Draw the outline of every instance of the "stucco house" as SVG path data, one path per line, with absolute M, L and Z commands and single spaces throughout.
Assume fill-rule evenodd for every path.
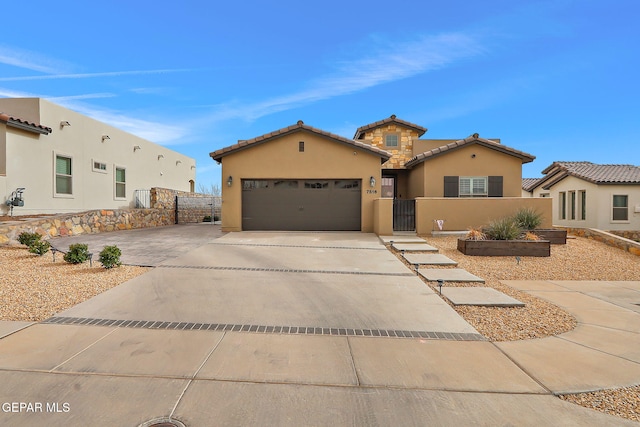
M 542 171 L 545 177 L 523 181 L 523 191 L 532 197 L 550 198 L 552 201 L 553 225 L 576 228 L 594 228 L 602 230 L 640 230 L 640 167 L 626 164 L 596 164 L 584 161 L 570 162 L 559 161 L 553 163 Z
M 214 151 L 209 155 L 222 166 L 223 182 L 222 225 L 224 231 L 255 230 L 357 230 L 387 234 L 400 230 L 414 230 L 419 234 L 429 234 L 437 222 L 449 230 L 464 230 L 471 226 L 479 227 L 494 218 L 508 214 L 525 205 L 546 212 L 551 209 L 549 201 L 535 198 L 521 198 L 522 163 L 533 161 L 534 156 L 503 145 L 500 141 L 482 138 L 476 134 L 462 140 L 441 140 L 419 139 L 428 129 L 393 116 L 358 128 L 352 140 L 304 124 L 301 120 L 294 125 Z
M 118 209 L 134 207 L 134 190 L 161 187 L 184 191 L 192 191 L 195 183 L 195 163 L 194 159 L 81 114 L 39 98 L 0 98 L 0 214 L 8 214 L 10 207 L 6 204 L 15 198 L 16 189 L 22 189 L 22 203 L 14 202 L 13 215 L 45 214 L 75 212 L 96 209 Z

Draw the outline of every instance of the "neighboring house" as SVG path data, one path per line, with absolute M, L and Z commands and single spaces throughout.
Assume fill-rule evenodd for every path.
M 390 233 L 411 222 L 410 229 L 422 234 L 431 233 L 435 219 L 443 220 L 446 230 L 462 230 L 473 226 L 477 227 L 496 217 L 510 213 L 525 205 L 537 208 L 545 213 L 551 209 L 548 201 L 521 198 L 522 164 L 533 161 L 534 156 L 505 146 L 497 140 L 483 139 L 476 134 L 461 140 L 420 140 L 426 128 L 392 117 L 358 128 L 352 140 L 311 127 L 300 121 L 295 125 L 212 152 L 209 156 L 222 165 L 223 181 L 222 230 L 359 230 L 367 232 Z
M 14 208 L 13 215 L 75 212 L 94 209 L 113 209 L 134 207 L 134 190 L 161 187 L 185 191 L 193 191 L 195 180 L 195 160 L 179 153 L 78 113 L 39 98 L 0 98 L 0 193 L 0 214 L 7 214 L 9 209 L 6 203 L 17 188 L 24 188 L 23 196 L 24 206 Z
M 640 167 L 632 165 L 602 165 L 584 161 L 574 162 L 559 162 L 552 164 L 542 171 L 544 177 L 523 183 L 523 190 L 533 197 L 550 197 L 553 201 L 553 225 L 578 228 L 594 228 L 604 230 L 640 230 Z

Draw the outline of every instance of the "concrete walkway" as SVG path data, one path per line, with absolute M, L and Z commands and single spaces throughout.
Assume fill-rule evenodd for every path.
M 510 343 L 488 343 L 373 236 L 359 233 L 232 233 L 161 262 L 152 271 L 39 324 L 31 325 L 0 340 L 0 401 L 42 404 L 42 412 L 23 412 L 0 411 L 0 425 L 138 425 L 153 418 L 172 417 L 190 426 L 225 425 L 456 425 L 638 425 L 561 401 L 552 392 L 640 384 L 640 361 L 637 356 L 640 313 L 625 307 L 629 292 L 640 291 L 640 282 L 612 284 L 605 296 L 570 290 L 571 284 L 540 282 L 526 291 L 572 303 L 581 322 L 579 328 L 560 337 Z M 577 302 L 569 292 L 584 297 Z M 512 285 L 527 288 L 528 281 Z

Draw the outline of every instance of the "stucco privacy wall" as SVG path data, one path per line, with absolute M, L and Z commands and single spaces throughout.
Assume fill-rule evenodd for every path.
M 226 155 L 222 163 L 222 179 L 224 187 L 222 205 L 222 231 L 240 231 L 242 227 L 242 179 L 362 179 L 361 218 L 362 232 L 373 232 L 373 201 L 380 196 L 380 157 L 363 150 L 349 146 L 304 130 L 300 130 L 249 148 Z M 299 151 L 299 141 L 305 141 L 304 153 Z M 375 187 L 370 187 L 369 182 L 372 175 L 376 181 Z M 230 187 L 226 184 L 230 175 L 233 183 Z
M 191 189 L 191 181 L 195 181 L 195 160 L 179 153 L 68 109 L 38 98 L 15 99 L 3 97 L 0 101 L 0 110 L 10 115 L 51 127 L 53 131 L 48 135 L 39 135 L 4 126 L 0 131 L 6 138 L 5 182 L 0 195 L 0 213 L 5 212 L 4 201 L 15 188 L 24 187 L 25 206 L 14 209 L 14 215 L 74 212 L 96 209 L 119 209 L 133 207 L 135 190 L 156 187 L 164 187 L 187 191 Z M 72 174 L 72 195 L 60 195 L 55 193 L 55 170 L 56 154 L 71 158 Z M 115 188 L 115 168 L 125 168 L 126 184 L 126 198 L 117 198 Z M 104 164 L 105 168 L 101 170 L 94 167 L 94 162 Z M 63 121 L 69 122 L 71 126 L 60 126 Z M 103 139 L 103 135 L 107 135 L 110 139 Z
M 479 228 L 486 225 L 493 220 L 511 215 L 523 208 L 531 208 L 541 213 L 544 218 L 540 228 L 551 228 L 551 200 L 547 198 L 527 198 L 513 197 L 491 198 L 441 198 L 416 198 L 416 234 L 421 235 L 429 235 L 434 229 L 434 220 L 445 220 L 443 231 L 462 231 L 472 228 Z

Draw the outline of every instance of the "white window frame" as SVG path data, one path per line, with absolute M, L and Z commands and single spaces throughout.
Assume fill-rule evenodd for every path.
M 69 154 L 53 151 L 53 198 L 74 198 L 74 160 L 73 156 Z M 66 158 L 71 161 L 71 175 L 63 175 L 70 178 L 71 186 L 71 193 L 57 193 L 57 179 L 58 175 L 57 170 L 57 161 L 58 157 Z
M 91 164 L 92 166 L 92 171 L 95 172 L 106 174 L 108 173 L 107 168 L 107 164 L 108 163 L 93 159 Z M 96 168 L 96 164 L 99 164 L 104 166 L 104 169 L 100 168 Z
M 459 176 L 459 197 L 465 197 L 463 198 L 474 197 L 488 197 L 488 176 Z M 475 183 L 481 182 L 483 183 L 484 193 L 475 193 L 474 191 Z M 467 193 L 463 192 L 463 181 L 469 180 L 469 192 Z
M 127 181 L 126 177 L 127 173 L 127 168 L 124 166 L 114 165 L 113 171 L 114 175 L 114 200 L 127 200 L 127 191 L 126 189 L 127 185 Z M 119 169 L 124 170 L 125 174 L 125 181 L 123 182 L 118 182 L 117 179 L 117 172 Z M 125 193 L 124 197 L 118 197 L 117 194 L 117 189 L 119 184 L 124 184 L 125 190 L 124 195 Z
M 611 222 L 614 223 L 628 223 L 630 222 L 629 207 L 629 202 L 630 198 L 628 194 L 612 194 L 611 197 Z M 615 220 L 614 217 L 614 209 L 626 209 L 626 216 L 627 218 L 623 220 Z M 615 207 L 614 204 L 614 198 L 617 196 L 622 196 L 626 197 L 626 207 Z

